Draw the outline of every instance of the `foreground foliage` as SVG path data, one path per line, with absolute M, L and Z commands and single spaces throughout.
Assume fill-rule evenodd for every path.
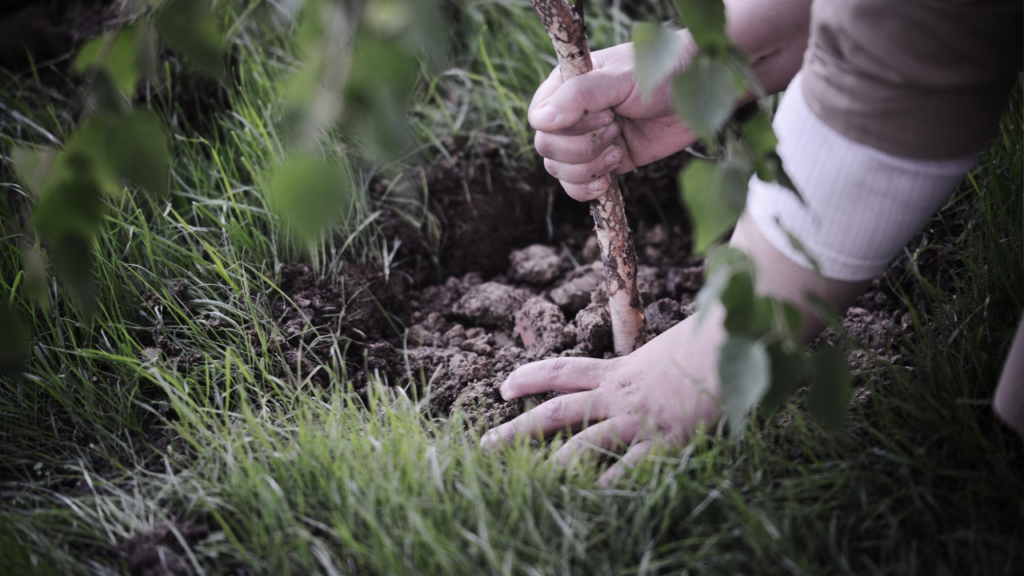
M 1022 307 L 1024 199 L 1022 192 L 1022 106 L 1019 94 L 981 164 L 885 281 L 906 297 L 914 320 L 909 337 L 892 342 L 906 362 L 861 373 L 847 435 L 831 435 L 807 420 L 798 399 L 770 420 L 757 415 L 741 439 L 702 437 L 685 451 L 655 457 L 611 490 L 594 489 L 599 463 L 582 461 L 566 475 L 543 465 L 549 450 L 522 445 L 504 455 L 482 455 L 462 421 L 428 421 L 409 391 L 375 382 L 368 407 L 353 395 L 342 360 L 324 368 L 333 383 L 321 388 L 282 359 L 266 300 L 275 297 L 278 266 L 304 254 L 270 214 L 258 189 L 259 169 L 282 159 L 286 149 L 272 113 L 281 96 L 267 79 L 288 70 L 293 47 L 249 23 L 245 5 L 223 14 L 239 69 L 229 111 L 217 115 L 205 135 L 179 125 L 170 143 L 173 164 L 169 199 L 156 199 L 135 190 L 108 200 L 93 252 L 98 284 L 94 320 L 81 317 L 60 284 L 42 283 L 51 307 L 39 310 L 27 294 L 20 237 L 8 232 L 0 246 L 0 291 L 32 332 L 34 345 L 21 377 L 0 379 L 0 573 L 106 573 L 145 568 L 183 573 L 673 573 L 683 569 L 712 573 L 1018 573 L 1023 563 L 1024 490 L 1022 445 L 993 419 L 988 401 Z M 427 80 L 414 105 L 415 131 L 427 147 L 450 134 L 503 143 L 515 162 L 531 162 L 525 109 L 534 86 L 550 71 L 545 38 L 526 1 L 464 0 L 458 3 L 456 66 Z M 367 181 L 397 166 L 354 162 L 352 208 L 334 237 L 317 250 L 323 276 L 342 277 L 349 264 L 388 265 L 390 249 L 374 215 L 384 206 L 409 214 L 429 236 L 436 225 L 409 199 L 372 197 Z M 3 79 L 3 183 L 14 182 L 8 151 L 59 129 L 67 104 L 26 78 Z M 587 18 L 595 48 L 629 40 L 633 23 L 618 10 L 597 10 Z M 155 335 L 186 350 L 193 362 L 186 371 L 145 353 Z M 3 220 L 20 210 L 20 188 L 5 183 Z M 345 157 L 344 142 L 323 142 L 328 157 Z M 177 296 L 182 279 L 190 285 L 187 303 Z

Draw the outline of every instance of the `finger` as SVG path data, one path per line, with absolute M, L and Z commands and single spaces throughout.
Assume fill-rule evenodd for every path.
M 588 450 L 596 450 L 609 452 L 629 445 L 637 435 L 640 427 L 638 419 L 630 417 L 615 417 L 586 428 L 572 437 L 552 456 L 551 461 L 554 465 L 563 467 L 570 463 L 575 457 Z
M 598 178 L 615 170 L 624 158 L 622 151 L 618 146 L 612 145 L 597 159 L 583 164 L 571 164 L 549 159 L 544 159 L 544 166 L 548 173 L 561 181 L 576 184 L 586 184 Z
M 536 132 L 534 145 L 538 153 L 545 158 L 572 164 L 578 164 L 591 161 L 599 157 L 616 139 L 621 131 L 617 123 L 612 123 L 603 128 L 582 135 L 570 136 L 564 136 L 540 131 Z
M 589 358 L 568 357 L 546 360 L 525 365 L 511 373 L 499 389 L 503 399 L 508 400 L 549 391 L 560 392 L 578 392 L 596 389 L 604 372 L 608 367 L 608 361 Z
M 605 176 L 586 184 L 575 184 L 562 181 L 561 184 L 567 195 L 576 200 L 582 202 L 586 202 L 598 198 L 606 193 L 610 186 L 610 182 L 607 176 Z
M 615 114 L 610 110 L 602 110 L 585 115 L 579 122 L 565 129 L 551 133 L 560 136 L 570 136 L 581 135 L 589 133 L 609 125 L 615 120 Z
M 491 449 L 500 445 L 512 443 L 519 439 L 541 439 L 560 431 L 574 428 L 586 422 L 602 421 L 606 416 L 597 404 L 598 396 L 584 392 L 562 396 L 552 399 L 508 422 L 490 430 L 483 437 L 480 442 L 481 448 Z
M 532 112 L 532 110 L 545 101 L 561 87 L 564 81 L 561 75 L 560 68 L 556 66 L 541 85 L 536 90 L 527 112 Z
M 571 127 L 592 111 L 611 109 L 624 101 L 630 94 L 635 84 L 631 75 L 623 73 L 619 70 L 596 69 L 588 73 L 576 77 L 564 82 L 545 98 L 535 98 L 536 106 L 529 111 L 529 122 L 535 129 L 546 132 L 553 132 Z
M 629 470 L 635 467 L 640 460 L 652 451 L 654 444 L 652 440 L 646 440 L 638 443 L 631 447 L 623 457 L 600 477 L 597 483 L 599 487 L 606 488 L 618 482 L 622 476 Z

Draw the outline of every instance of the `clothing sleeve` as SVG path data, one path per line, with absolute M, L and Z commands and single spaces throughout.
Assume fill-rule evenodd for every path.
M 791 190 L 755 177 L 751 179 L 747 208 L 753 220 L 772 245 L 792 260 L 810 269 L 817 265 L 824 277 L 847 281 L 867 280 L 881 273 L 892 259 L 940 207 L 976 162 L 979 151 L 955 159 L 925 160 L 898 157 L 849 139 L 819 119 L 808 106 L 801 88 L 802 74 L 797 74 L 784 96 L 773 124 L 779 143 L 777 149 L 787 173 L 802 197 L 803 203 Z

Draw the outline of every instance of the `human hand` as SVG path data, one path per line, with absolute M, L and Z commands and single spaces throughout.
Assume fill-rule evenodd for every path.
M 642 98 L 636 81 L 632 43 L 627 43 L 592 53 L 594 70 L 564 82 L 557 67 L 538 89 L 529 107 L 529 121 L 536 130 L 535 147 L 544 159 L 546 171 L 560 180 L 567 193 L 576 200 L 585 201 L 598 197 L 608 189 L 601 177 L 613 171 L 620 174 L 674 154 L 693 143 L 696 139 L 672 110 L 670 94 L 667 86 L 661 86 L 647 99 Z M 687 48 L 679 55 L 681 67 L 688 58 L 693 48 Z M 689 34 L 682 31 L 685 46 L 693 46 Z
M 600 484 L 609 485 L 659 442 L 674 445 L 684 444 L 701 424 L 714 422 L 719 414 L 717 364 L 718 352 L 724 339 L 721 310 L 711 309 L 698 331 L 695 316 L 686 319 L 628 356 L 609 360 L 585 358 L 558 358 L 525 365 L 511 374 L 501 387 L 501 396 L 507 400 L 551 391 L 565 393 L 486 433 L 481 441 L 481 448 L 490 449 L 524 438 L 540 439 L 568 429 L 578 432 L 551 457 L 554 464 L 565 466 L 578 453 L 590 447 L 608 451 L 628 447 L 622 459 L 601 477 Z

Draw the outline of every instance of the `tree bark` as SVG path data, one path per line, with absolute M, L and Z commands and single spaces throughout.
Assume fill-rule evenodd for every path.
M 645 323 L 642 304 L 637 284 L 636 252 L 626 218 L 622 197 L 617 177 L 613 172 L 603 177 L 608 189 L 601 197 L 589 202 L 601 251 L 606 289 L 608 295 L 615 353 L 621 356 L 626 355 L 643 344 Z M 567 0 L 532 0 L 532 4 L 540 17 L 554 46 L 563 80 L 567 80 L 591 71 L 593 67 L 582 12 L 582 0 L 576 0 L 576 7 L 571 6 Z

